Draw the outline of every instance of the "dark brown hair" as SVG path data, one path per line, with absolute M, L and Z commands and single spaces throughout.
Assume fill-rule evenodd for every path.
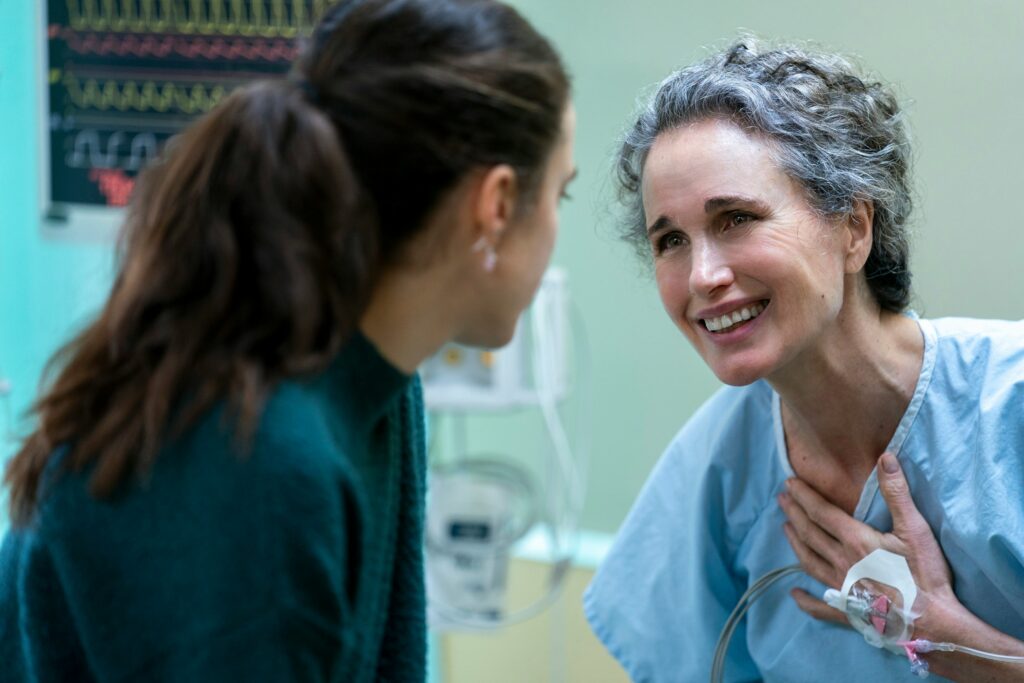
M 141 177 L 121 237 L 119 275 L 98 318 L 50 360 L 48 385 L 33 409 L 39 424 L 5 468 L 13 522 L 27 524 L 40 500 L 42 480 L 58 445 L 69 451 L 59 467 L 79 471 L 89 466 L 92 494 L 107 497 L 131 475 L 145 472 L 165 440 L 183 432 L 218 402 L 226 399 L 242 436 L 251 435 L 269 390 L 281 378 L 322 371 L 353 331 L 382 268 L 392 262 L 446 192 L 473 169 L 506 162 L 516 169 L 528 196 L 558 136 L 570 86 L 557 53 L 516 11 L 494 0 L 342 0 L 323 16 L 288 79 L 257 83 L 237 91 L 168 145 L 161 159 Z

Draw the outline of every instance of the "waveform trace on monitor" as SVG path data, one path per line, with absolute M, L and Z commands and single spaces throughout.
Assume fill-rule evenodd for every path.
M 260 36 L 293 38 L 311 27 L 330 4 L 329 0 L 65 0 L 69 26 L 80 31 L 154 32 L 159 33 L 172 32 L 186 34 Z
M 49 148 L 44 214 L 57 220 L 75 213 L 74 206 L 122 206 L 127 202 L 138 173 L 159 156 L 167 140 L 224 100 L 230 92 L 257 79 L 284 77 L 297 57 L 301 40 L 334 0 L 46 0 L 47 61 L 40 78 L 49 95 L 44 137 Z
M 113 34 L 105 34 L 94 32 L 80 33 L 67 28 L 55 34 L 65 41 L 69 49 L 78 54 L 85 55 L 148 58 L 160 59 L 173 56 L 189 59 L 262 61 L 291 63 L 295 58 L 299 49 L 294 41 L 285 39 L 209 37 L 196 36 Z
M 95 78 L 90 78 L 83 81 L 69 71 L 63 80 L 69 102 L 79 109 L 86 109 L 146 112 L 150 111 L 162 113 L 174 111 L 190 114 L 200 114 L 211 110 L 227 94 L 228 90 L 223 84 L 210 85 L 198 82 L 184 83 L 169 82 L 159 83 L 149 80 L 139 83 L 135 81 L 120 83 L 114 80 L 101 81 Z
M 158 152 L 158 141 L 154 134 L 145 132 L 132 135 L 124 131 L 115 131 L 108 136 L 105 149 L 101 141 L 100 132 L 95 129 L 83 129 L 76 134 L 72 148 L 65 157 L 65 162 L 69 168 L 77 168 L 120 169 L 137 172 L 148 162 L 156 157 Z

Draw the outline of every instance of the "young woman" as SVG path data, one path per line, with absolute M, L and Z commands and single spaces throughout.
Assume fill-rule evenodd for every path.
M 840 588 L 850 567 L 878 547 L 906 556 L 918 588 L 914 636 L 1009 655 L 1024 656 L 1024 507 L 1020 506 L 1024 470 L 1024 323 L 965 319 L 921 320 L 907 313 L 911 282 L 906 224 L 910 214 L 909 146 L 899 105 L 887 87 L 863 76 L 840 56 L 742 43 L 669 76 L 628 134 L 620 156 L 620 176 L 632 209 L 629 237 L 652 262 L 663 308 L 707 365 L 725 385 L 682 428 L 653 472 L 586 596 L 590 624 L 637 681 L 707 681 L 719 633 L 743 593 L 768 572 L 800 562 L 807 575 L 769 589 L 750 609 L 727 654 L 726 681 L 915 681 L 905 654 L 871 647 L 820 599 L 827 588 Z M 938 651 L 924 656 L 936 674 L 958 681 L 1024 681 L 1024 665 Z
M 448 340 L 493 347 L 507 342 L 540 281 L 555 241 L 558 202 L 573 174 L 574 119 L 567 76 L 554 49 L 513 10 L 493 0 L 342 0 L 324 15 L 289 79 L 242 88 L 175 140 L 141 182 L 127 221 L 120 272 L 99 317 L 59 354 L 55 377 L 37 404 L 38 426 L 5 469 L 13 524 L 0 552 L 0 658 L 5 680 L 148 681 L 417 681 L 425 678 L 425 619 L 421 545 L 425 467 L 418 365 Z

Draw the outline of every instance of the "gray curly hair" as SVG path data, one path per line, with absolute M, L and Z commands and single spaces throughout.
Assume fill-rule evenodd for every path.
M 645 162 L 656 137 L 685 123 L 712 118 L 724 118 L 771 141 L 776 163 L 803 186 L 812 207 L 824 216 L 839 217 L 850 214 L 856 200 L 870 200 L 874 206 L 873 245 L 863 271 L 877 303 L 884 309 L 897 312 L 905 310 L 910 301 L 909 238 L 907 224 L 912 207 L 909 173 L 911 151 L 900 108 L 891 90 L 879 82 L 863 78 L 849 61 L 835 54 L 817 54 L 792 45 L 761 51 L 753 40 L 744 40 L 696 64 L 677 71 L 664 80 L 624 138 L 618 158 L 620 193 L 629 213 L 622 235 L 645 258 L 650 254 L 640 190 Z

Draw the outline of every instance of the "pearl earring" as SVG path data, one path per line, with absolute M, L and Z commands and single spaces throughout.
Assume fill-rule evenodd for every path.
M 485 271 L 489 273 L 494 271 L 497 261 L 497 255 L 492 246 L 487 241 L 485 237 L 481 237 L 472 247 L 472 251 L 475 253 L 480 251 L 484 251 L 484 256 L 483 267 Z
M 491 273 L 495 270 L 497 259 L 497 255 L 492 247 L 488 247 L 485 252 L 484 262 L 483 265 L 485 272 Z

